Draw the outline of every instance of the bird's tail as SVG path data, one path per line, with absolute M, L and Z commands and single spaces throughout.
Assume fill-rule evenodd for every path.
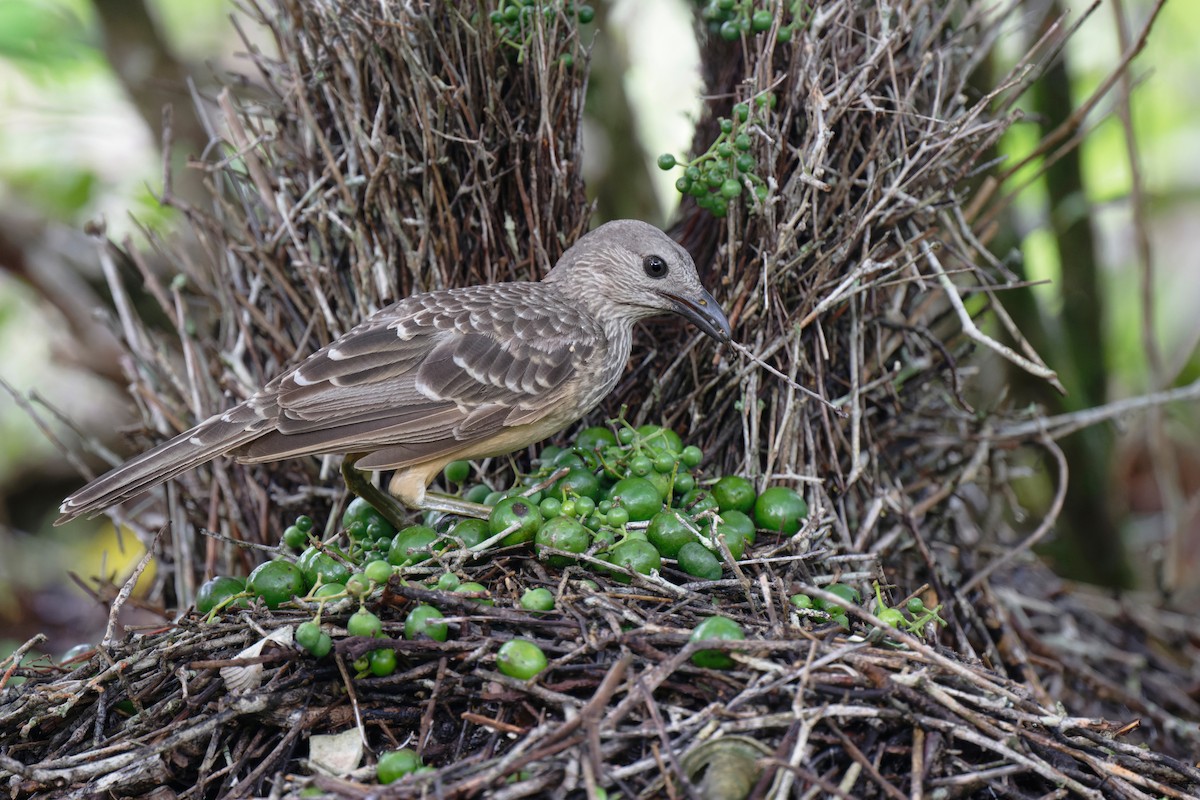
M 269 426 L 246 402 L 221 414 L 213 417 L 115 468 L 91 482 L 64 500 L 60 507 L 61 515 L 55 522 L 56 527 L 82 516 L 93 516 L 110 507 L 133 497 L 189 470 L 227 453 L 262 435 Z

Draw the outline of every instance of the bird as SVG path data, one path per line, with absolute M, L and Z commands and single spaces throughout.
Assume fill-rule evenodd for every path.
M 63 500 L 56 525 L 95 515 L 222 455 L 253 464 L 314 455 L 343 454 L 343 472 L 351 489 L 373 505 L 395 497 L 408 509 L 486 516 L 477 505 L 426 490 L 449 462 L 504 455 L 548 438 L 586 415 L 615 387 L 628 363 L 636 321 L 674 312 L 723 345 L 731 341 L 730 323 L 712 295 L 703 287 L 689 251 L 655 226 L 638 220 L 614 220 L 580 236 L 540 281 L 514 281 L 445 289 L 412 295 L 380 310 L 279 375 L 246 400 L 112 469 Z M 386 495 L 363 477 L 363 471 L 395 470 Z

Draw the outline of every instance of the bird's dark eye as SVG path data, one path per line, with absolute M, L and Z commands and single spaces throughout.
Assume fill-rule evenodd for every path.
M 656 255 L 651 255 L 644 258 L 643 263 L 644 270 L 647 275 L 652 278 L 659 279 L 663 278 L 667 275 L 668 269 L 666 261 L 662 258 Z

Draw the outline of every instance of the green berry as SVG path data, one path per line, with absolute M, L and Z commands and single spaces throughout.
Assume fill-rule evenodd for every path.
M 306 533 L 297 526 L 293 525 L 287 527 L 284 531 L 282 538 L 282 543 L 287 547 L 291 549 L 301 549 L 306 545 L 307 539 Z
M 754 519 L 758 528 L 790 535 L 795 534 L 799 529 L 802 521 L 807 515 L 807 505 L 801 496 L 789 487 L 777 487 L 766 488 L 758 497 L 754 506 Z
M 589 24 L 594 20 L 595 12 L 591 6 L 587 5 L 581 5 L 576 12 L 578 20 L 582 24 Z
M 496 656 L 496 666 L 502 674 L 522 680 L 529 680 L 546 668 L 548 664 L 545 654 L 538 645 L 530 641 L 522 639 L 513 639 L 501 645 Z
M 749 105 L 745 103 L 738 103 L 733 106 L 732 113 L 740 122 L 746 122 L 749 118 Z
M 387 582 L 392 573 L 392 566 L 388 561 L 381 559 L 370 561 L 365 567 L 363 574 L 372 582 L 378 584 L 383 584 Z
M 523 609 L 534 611 L 552 611 L 555 606 L 554 594 L 548 589 L 544 587 L 529 588 L 525 591 L 520 599 L 520 604 Z
M 215 576 L 202 584 L 197 593 L 196 600 L 196 608 L 199 613 L 207 615 L 215 608 L 222 605 L 231 597 L 242 593 L 245 589 L 245 583 L 242 579 L 226 576 Z M 247 605 L 244 600 L 237 604 L 241 606 Z
M 720 36 L 727 41 L 735 41 L 740 37 L 741 29 L 735 20 L 727 20 L 720 25 L 719 32 Z
M 719 580 L 723 572 L 721 562 L 713 552 L 693 537 L 691 541 L 685 542 L 678 552 L 677 557 L 679 568 L 688 575 L 705 580 Z
M 694 628 L 689 641 L 720 640 L 744 640 L 745 636 L 740 626 L 732 620 L 722 616 L 713 616 L 705 619 Z M 699 650 L 693 654 L 692 660 L 697 666 L 713 669 L 729 669 L 734 663 L 727 652 L 720 650 Z
M 673 169 L 677 164 L 675 156 L 669 153 L 663 153 L 657 157 L 657 164 L 660 169 L 665 171 Z
M 319 626 L 315 621 L 309 620 L 298 625 L 295 632 L 295 641 L 301 647 L 310 652 L 318 645 L 322 631 Z
M 387 752 L 380 755 L 377 765 L 377 779 L 382 784 L 390 784 L 409 774 L 414 772 L 422 766 L 422 762 L 416 752 L 409 748 L 400 748 L 402 749 Z M 512 6 L 505 10 L 515 10 Z
M 735 179 L 728 179 L 723 182 L 720 189 L 722 195 L 726 198 L 732 199 L 740 195 L 742 191 L 742 186 L 740 182 Z
M 396 654 L 393 650 L 387 649 L 378 649 L 369 654 L 370 665 L 369 668 L 372 674 L 378 677 L 385 677 L 394 673 L 397 665 L 397 659 Z
M 751 29 L 755 32 L 762 32 L 767 30 L 771 27 L 773 20 L 773 16 L 769 10 L 763 9 L 759 9 L 754 12 L 751 18 Z
M 457 460 L 449 463 L 443 470 L 443 475 L 448 482 L 458 485 L 462 484 L 466 481 L 470 474 L 470 462 L 463 460 Z
M 361 608 L 349 618 L 347 625 L 348 634 L 354 636 L 378 637 L 382 632 L 382 622 L 379 617 L 365 608 Z
M 371 591 L 371 581 L 362 573 L 356 573 L 349 576 L 344 583 L 345 589 L 351 596 L 358 597 L 365 597 Z
M 460 594 L 481 594 L 485 595 L 484 597 L 470 598 L 482 605 L 493 606 L 494 602 L 488 597 L 488 590 L 483 585 L 476 582 L 462 582 L 453 592 Z
M 306 588 L 304 574 L 297 565 L 284 561 L 270 561 L 258 566 L 247 579 L 246 587 L 253 594 L 261 598 L 269 608 L 273 609 L 297 595 L 303 595 Z
M 421 604 L 412 609 L 406 617 L 404 627 L 404 638 L 411 640 L 423 635 L 440 642 L 444 642 L 448 635 L 448 630 L 444 622 L 439 622 L 444 616 L 437 608 L 425 604 Z

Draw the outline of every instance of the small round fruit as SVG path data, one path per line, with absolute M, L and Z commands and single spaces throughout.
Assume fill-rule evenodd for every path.
M 241 579 L 227 576 L 215 576 L 202 584 L 197 593 L 196 600 L 196 609 L 201 614 L 208 614 L 215 608 L 219 606 L 229 598 L 244 591 L 245 585 Z
M 370 668 L 371 673 L 378 677 L 385 677 L 394 673 L 397 665 L 397 659 L 395 651 L 388 649 L 379 649 L 373 651 L 369 654 Z
M 388 561 L 381 559 L 370 561 L 365 567 L 363 572 L 369 580 L 377 584 L 383 584 L 387 582 L 392 573 L 392 566 Z
M 751 29 L 755 32 L 763 32 L 771 28 L 773 20 L 773 14 L 768 10 L 764 9 L 760 9 L 753 12 L 751 19 Z
M 451 536 L 461 539 L 467 549 L 474 547 L 492 536 L 487 521 L 479 519 L 464 519 L 454 525 L 450 532 Z
M 490 487 L 485 484 L 477 484 L 468 489 L 462 497 L 469 502 L 483 504 L 485 500 L 492 491 Z
M 487 588 L 481 584 L 476 582 L 462 582 L 457 588 L 453 590 L 455 593 L 470 594 L 482 594 L 486 596 L 472 599 L 476 602 L 482 605 L 493 606 L 494 602 L 487 595 L 489 594 Z
M 723 573 L 722 566 L 717 556 L 701 543 L 693 539 L 682 546 L 677 555 L 679 567 L 682 571 L 694 577 L 704 580 L 719 580 Z
M 355 636 L 378 637 L 382 632 L 382 622 L 378 616 L 365 608 L 361 608 L 352 615 L 347 622 L 347 630 L 350 635 Z
M 609 510 L 605 516 L 605 524 L 615 528 L 620 528 L 625 525 L 630 521 L 628 512 L 625 508 L 618 506 Z
M 808 510 L 807 505 L 801 496 L 791 488 L 775 486 L 764 490 L 755 501 L 754 510 L 754 518 L 758 528 L 791 535 L 797 533 Z
M 635 477 L 629 477 L 617 482 L 613 487 L 609 497 L 614 506 L 620 506 L 628 512 L 629 519 L 635 521 L 648 520 L 662 509 L 662 500 L 655 486 L 645 478 Z
M 553 593 L 548 589 L 544 587 L 529 588 L 523 593 L 520 602 L 521 607 L 527 610 L 544 612 L 554 610 L 555 602 Z
M 447 464 L 443 471 L 443 475 L 448 482 L 458 485 L 462 484 L 467 480 L 470 475 L 470 465 L 469 461 L 463 460 L 456 460 Z
M 335 596 L 341 596 L 347 594 L 347 588 L 345 584 L 339 583 L 323 584 L 314 591 L 312 595 L 313 599 L 318 599 Z
M 437 608 L 425 604 L 421 604 L 412 609 L 406 617 L 404 627 L 404 634 L 406 639 L 414 639 L 423 634 L 436 641 L 443 642 L 447 640 L 448 630 L 444 622 L 439 622 L 444 616 Z
M 703 459 L 703 451 L 698 447 L 694 445 L 689 445 L 684 447 L 680 454 L 681 461 L 690 468 L 698 465 Z
M 514 530 L 504 537 L 499 544 L 503 546 L 521 544 L 532 540 L 543 521 L 542 516 L 536 505 L 526 498 L 517 496 L 505 498 L 497 503 L 493 508 L 488 521 L 490 532 L 495 535 L 515 526 Z
M 371 589 L 371 581 L 364 573 L 355 573 L 347 578 L 344 584 L 345 590 L 350 596 L 361 598 L 370 593 Z
M 663 153 L 658 156 L 657 161 L 657 166 L 662 170 L 667 171 L 673 169 L 677 163 L 675 156 L 669 153 Z
M 857 589 L 851 586 L 840 583 L 833 583 L 824 587 L 825 591 L 835 595 L 850 605 L 858 605 L 861 601 L 861 596 Z
M 732 509 L 725 511 L 721 511 L 720 516 L 722 520 L 721 528 L 736 530 L 745 540 L 748 545 L 754 544 L 758 533 L 753 521 L 744 513 Z
M 345 583 L 350 574 L 349 568 L 343 560 L 344 556 L 335 548 L 330 545 L 330 550 L 343 558 L 337 558 L 329 552 L 323 552 L 314 548 L 307 548 L 297 562 L 303 574 L 307 586 L 312 586 L 318 583 Z
M 717 509 L 717 502 L 709 491 L 702 489 L 694 489 L 684 495 L 677 506 L 693 518 L 704 512 Z
M 376 530 L 381 530 L 380 536 L 386 535 L 389 539 L 395 532 L 395 528 L 373 507 L 361 497 L 356 497 L 347 507 L 342 518 L 342 527 L 349 531 L 352 537 L 361 538 L 366 533 L 367 527 L 373 523 L 379 526 Z M 355 527 L 356 522 L 359 526 Z M 360 535 L 356 536 L 357 531 Z
M 683 449 L 682 440 L 678 434 L 669 428 L 651 424 L 637 427 L 637 433 L 646 444 L 666 449 L 679 454 Z
M 805 594 L 799 593 L 793 595 L 789 598 L 791 603 L 798 609 L 811 609 L 814 607 L 813 598 Z
M 309 620 L 298 625 L 295 632 L 295 640 L 298 645 L 304 649 L 310 652 L 318 645 L 322 632 L 319 625 L 315 621 Z
M 547 520 L 559 516 L 562 512 L 562 502 L 554 496 L 546 496 L 539 502 L 538 506 L 543 518 Z
M 663 557 L 670 558 L 677 558 L 682 548 L 687 544 L 691 542 L 697 543 L 695 534 L 689 528 L 676 510 L 668 509 L 655 514 L 651 519 L 646 529 L 647 540 L 656 548 Z
M 439 538 L 439 534 L 432 528 L 424 525 L 412 525 L 395 534 L 388 551 L 388 562 L 393 565 L 402 566 L 412 565 L 427 560 L 430 556 L 431 545 Z
M 895 608 L 888 607 L 880 610 L 875 614 L 879 619 L 887 625 L 897 628 L 903 627 L 906 621 L 901 611 Z
M 451 572 L 447 572 L 439 576 L 435 584 L 436 588 L 441 591 L 446 591 L 450 592 L 456 590 L 462 583 L 460 578 L 455 574 Z
M 307 541 L 307 533 L 294 524 L 286 528 L 282 536 L 282 543 L 287 547 L 294 549 L 300 549 L 304 547 Z
M 389 784 L 419 769 L 423 764 L 416 752 L 409 748 L 400 749 L 386 752 L 380 755 L 377 765 L 377 779 L 382 784 Z
M 308 651 L 316 658 L 322 658 L 329 654 L 333 647 L 332 637 L 329 634 L 322 632 L 318 641 L 314 647 Z
M 724 640 L 744 640 L 745 636 L 740 626 L 731 619 L 719 615 L 705 619 L 694 628 L 689 641 L 700 641 L 717 639 Z M 720 650 L 699 650 L 692 655 L 693 663 L 701 667 L 715 669 L 729 669 L 734 663 L 727 652 Z
M 571 496 L 587 497 L 594 500 L 600 494 L 600 481 L 596 476 L 585 468 L 580 467 L 571 469 L 565 476 L 552 485 L 549 491 L 550 496 L 561 501 L 565 501 Z
M 573 553 L 584 553 L 591 542 L 587 529 L 574 517 L 559 516 L 548 521 L 541 526 L 535 535 L 535 551 L 540 555 L 541 548 L 548 547 Z M 561 568 L 571 563 L 572 559 L 566 556 L 553 555 L 548 558 L 550 565 Z
M 521 680 L 529 680 L 546 668 L 548 664 L 547 656 L 538 645 L 530 641 L 522 639 L 513 639 L 503 644 L 497 652 L 496 661 L 497 667 L 502 674 Z
M 586 451 L 592 451 L 617 444 L 617 438 L 609 428 L 598 426 L 594 426 L 585 429 L 576 436 L 575 446 Z
M 661 554 L 651 543 L 633 538 L 629 538 L 614 547 L 610 551 L 606 559 L 616 567 L 630 569 L 641 574 L 650 574 L 650 572 L 661 568 Z M 629 577 L 615 572 L 613 578 L 622 582 L 627 582 Z
M 754 506 L 756 496 L 753 483 L 744 477 L 733 475 L 728 475 L 720 478 L 711 488 L 712 495 L 716 499 L 720 512 L 734 510 L 745 513 L 749 512 Z
M 730 553 L 735 560 L 741 560 L 746 547 L 750 542 L 745 527 L 741 525 L 723 522 L 715 525 L 714 535 L 723 535 Z
M 272 561 L 259 565 L 250 575 L 247 581 L 247 587 L 253 594 L 261 598 L 269 608 L 274 609 L 298 595 L 304 594 L 306 586 L 304 576 L 299 567 L 288 561 Z

